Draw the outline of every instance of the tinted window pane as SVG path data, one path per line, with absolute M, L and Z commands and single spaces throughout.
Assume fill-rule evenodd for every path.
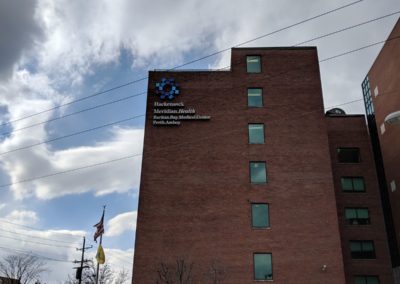
M 377 276 L 368 276 L 367 279 L 367 284 L 379 284 L 379 280 Z
M 352 179 L 350 178 L 341 178 L 341 183 L 343 192 L 344 191 L 352 191 L 353 189 Z
M 369 213 L 368 209 L 366 208 L 345 208 L 345 217 L 348 224 L 355 225 L 366 225 L 370 224 Z
M 346 219 L 352 219 L 357 218 L 356 211 L 357 210 L 351 209 L 345 209 L 345 215 Z
M 366 190 L 364 188 L 364 179 L 362 178 L 353 178 L 353 182 L 354 190 L 357 191 L 362 191 Z
M 252 226 L 256 228 L 264 228 L 269 227 L 269 219 L 268 204 L 252 204 Z
M 361 219 L 367 219 L 369 218 L 369 214 L 368 209 L 357 209 L 357 217 Z
M 373 241 L 350 241 L 350 245 L 351 257 L 354 259 L 374 259 L 376 258 Z
M 266 165 L 265 162 L 250 162 L 250 175 L 251 183 L 266 183 L 267 181 L 266 169 Z
M 374 247 L 373 243 L 369 241 L 366 241 L 362 243 L 362 250 L 366 252 L 370 252 L 374 251 Z
M 255 280 L 272 280 L 272 261 L 271 254 L 254 254 L 254 272 Z
M 249 137 L 249 143 L 252 144 L 263 144 L 264 142 L 264 125 L 262 124 L 250 124 L 248 125 Z
M 338 157 L 338 161 L 342 163 L 359 163 L 360 159 L 359 158 L 359 149 L 357 148 L 339 148 L 337 149 Z
M 364 180 L 362 177 L 343 177 L 342 176 L 341 181 L 342 190 L 346 192 L 363 192 L 365 191 Z
M 366 279 L 366 278 L 362 276 L 358 276 L 356 277 L 355 278 L 355 284 L 367 284 Z
M 259 56 L 247 56 L 246 61 L 247 59 L 247 72 L 250 73 L 260 73 L 261 71 L 261 57 Z
M 350 244 L 350 248 L 352 252 L 360 252 L 362 250 L 361 246 L 361 242 L 355 241 L 351 241 Z
M 377 276 L 356 276 L 355 279 L 355 284 L 379 284 L 379 280 Z
M 260 88 L 251 88 L 249 89 L 248 90 L 248 106 L 251 107 L 261 107 L 263 106 L 262 93 L 262 89 Z

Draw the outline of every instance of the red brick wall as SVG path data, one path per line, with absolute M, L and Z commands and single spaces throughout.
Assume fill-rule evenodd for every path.
M 389 191 L 389 195 L 398 243 L 398 247 L 400 251 L 400 125 L 385 125 L 386 130 L 382 135 L 379 128 L 384 122 L 385 117 L 389 114 L 395 111 L 400 111 L 400 38 L 386 42 L 368 74 L 372 95 L 375 112 L 375 116 L 384 163 L 386 178 Z M 400 19 L 397 23 L 388 39 L 400 36 Z M 397 191 L 392 192 L 390 185 L 392 181 L 396 181 Z M 377 86 L 380 94 L 375 97 L 374 90 Z
M 389 284 L 393 282 L 393 278 L 382 210 L 378 184 L 373 157 L 370 141 L 364 116 L 346 116 L 344 117 L 327 117 L 327 122 L 334 180 L 341 237 L 342 242 L 343 258 L 346 275 L 346 283 L 354 283 L 354 275 L 378 275 L 381 283 Z M 350 240 L 373 240 L 375 245 L 376 259 L 368 259 L 356 260 L 351 258 L 349 243 Z M 371 221 L 371 225 L 350 225 L 346 224 L 344 216 L 344 207 L 368 207 Z M 356 193 L 342 192 L 340 180 L 342 176 L 360 176 L 364 177 L 366 191 Z M 337 162 L 337 148 L 341 147 L 352 147 L 359 148 L 361 160 L 359 164 L 346 164 Z
M 134 281 L 140 284 L 155 283 L 158 262 L 172 262 L 181 257 L 194 264 L 193 271 L 198 283 L 207 283 L 203 276 L 215 259 L 225 270 L 224 283 L 237 284 L 254 283 L 252 253 L 263 252 L 272 253 L 274 283 L 308 283 L 340 284 L 345 283 L 338 223 L 325 118 L 323 114 L 322 95 L 316 48 L 273 49 L 232 49 L 232 70 L 223 72 L 150 72 L 143 159 L 134 263 Z M 211 121 L 185 122 L 179 127 L 156 127 L 152 125 L 153 103 L 157 99 L 154 95 L 154 84 L 163 77 L 174 78 L 181 86 L 181 95 L 174 100 L 196 109 L 198 114 L 211 115 Z M 251 226 L 251 202 L 269 202 L 271 228 L 263 230 L 254 230 Z M 263 185 L 252 185 L 249 181 L 249 161 L 266 161 L 268 169 L 268 183 Z M 265 145 L 248 145 L 248 123 L 265 123 Z M 245 57 L 248 53 L 262 55 L 263 69 L 262 74 L 245 74 Z M 264 108 L 247 108 L 247 87 L 263 87 Z M 326 272 L 321 270 L 323 264 L 327 266 Z

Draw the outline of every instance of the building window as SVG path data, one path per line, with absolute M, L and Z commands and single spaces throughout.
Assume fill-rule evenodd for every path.
M 366 77 L 362 83 L 362 87 L 364 102 L 367 116 L 370 116 L 374 114 L 375 113 L 374 110 L 371 93 L 369 81 L 368 77 Z
M 353 225 L 369 225 L 370 221 L 369 212 L 367 208 L 345 208 L 345 218 L 348 224 Z
M 341 180 L 342 191 L 345 192 L 365 192 L 364 178 L 362 177 L 342 177 Z
M 271 253 L 255 253 L 254 256 L 254 279 L 257 280 L 271 280 L 273 279 L 272 268 L 272 257 Z
M 252 144 L 264 144 L 264 124 L 250 124 L 248 125 L 249 143 Z
M 375 259 L 376 257 L 375 252 L 374 245 L 373 241 L 361 240 L 363 241 L 350 241 L 350 245 L 351 257 L 354 259 Z
M 339 148 L 337 149 L 338 161 L 341 163 L 359 163 L 360 161 L 360 153 L 359 148 Z
M 355 284 L 379 284 L 379 278 L 376 276 L 369 276 L 361 275 L 359 276 L 355 276 Z
M 269 205 L 267 204 L 258 203 L 254 203 L 250 206 L 252 206 L 252 227 L 255 228 L 266 228 L 270 226 L 269 223 Z
M 251 107 L 262 107 L 263 105 L 262 93 L 262 89 L 260 88 L 248 88 L 247 92 L 248 96 L 248 106 Z
M 248 56 L 246 57 L 247 67 L 247 73 L 260 73 L 261 71 L 261 56 Z
M 264 162 L 250 162 L 250 179 L 251 183 L 265 183 L 267 182 L 266 163 Z

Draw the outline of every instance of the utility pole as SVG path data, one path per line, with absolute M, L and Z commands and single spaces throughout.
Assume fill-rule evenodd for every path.
M 80 261 L 76 261 L 76 260 L 72 263 L 80 263 L 80 267 L 74 267 L 74 269 L 77 269 L 76 274 L 76 279 L 77 279 L 80 281 L 77 283 L 81 284 L 82 280 L 82 272 L 84 268 L 89 268 L 89 266 L 85 265 L 84 267 L 84 262 L 85 264 L 90 260 L 84 259 L 84 254 L 86 249 L 89 249 L 93 247 L 94 246 L 85 247 L 85 243 L 86 241 L 84 236 L 83 238 L 83 244 L 81 249 L 79 249 L 77 248 L 78 251 L 82 251 L 81 259 Z

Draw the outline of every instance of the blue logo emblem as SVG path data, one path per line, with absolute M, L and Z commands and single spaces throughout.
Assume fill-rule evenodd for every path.
M 179 85 L 174 82 L 176 81 L 172 78 L 167 79 L 162 77 L 161 82 L 157 82 L 155 85 L 156 89 L 156 95 L 158 95 L 162 100 L 165 99 L 173 100 L 176 96 L 180 94 Z

